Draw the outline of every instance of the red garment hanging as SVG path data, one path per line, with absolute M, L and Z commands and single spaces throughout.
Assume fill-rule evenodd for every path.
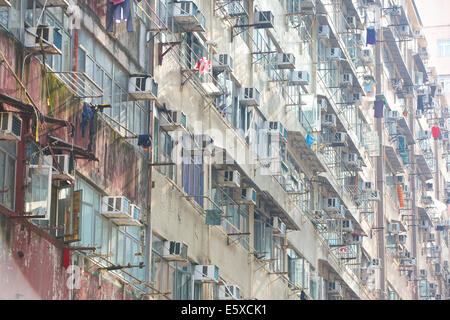
M 438 139 L 440 138 L 440 128 L 438 127 L 432 127 L 432 130 L 433 138 Z
M 67 269 L 70 265 L 70 249 L 68 248 L 64 248 L 63 253 L 63 265 L 66 270 L 67 270 Z

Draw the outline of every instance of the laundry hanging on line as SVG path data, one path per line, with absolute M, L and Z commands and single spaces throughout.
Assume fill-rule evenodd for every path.
M 199 58 L 195 67 L 196 68 L 194 69 L 199 71 L 199 76 L 201 76 L 203 74 L 208 72 L 210 67 L 211 63 L 206 57 L 202 57 L 200 58 Z
M 135 16 L 133 5 L 133 0 L 108 0 L 107 3 L 106 22 L 106 26 L 107 32 L 114 32 L 114 22 L 117 24 L 126 21 L 127 23 L 127 32 L 133 32 L 134 30 L 133 23 L 133 19 Z
M 152 146 L 151 137 L 149 134 L 138 135 L 138 146 L 140 146 L 144 148 L 144 150 L 146 150 Z
M 367 34 L 366 41 L 366 45 L 375 45 L 376 43 L 376 32 L 374 28 L 367 28 Z
M 384 116 L 384 108 L 385 102 L 380 100 L 379 101 L 375 101 L 374 106 L 374 117 L 377 118 L 383 118 Z

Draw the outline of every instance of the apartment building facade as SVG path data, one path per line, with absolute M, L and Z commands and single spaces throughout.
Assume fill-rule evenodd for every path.
M 420 53 L 426 39 L 420 35 L 422 24 L 414 1 L 228 0 L 169 1 L 165 0 L 118 1 L 0 0 L 0 94 L 2 125 L 0 146 L 3 174 L 0 207 L 0 271 L 6 275 L 0 286 L 1 299 L 170 299 L 175 300 L 266 299 L 295 300 L 446 299 L 449 295 L 448 259 L 447 168 L 443 161 L 448 145 L 446 97 L 437 94 L 440 84 Z

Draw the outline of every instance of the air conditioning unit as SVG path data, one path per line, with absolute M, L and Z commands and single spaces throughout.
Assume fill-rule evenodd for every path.
M 399 175 L 394 177 L 396 184 L 404 184 L 405 182 L 405 177 L 403 175 Z
M 348 16 L 350 17 L 346 17 L 347 23 L 350 28 L 356 28 L 357 21 L 355 16 Z
M 364 45 L 364 41 L 363 34 L 359 33 L 355 33 L 357 34 L 354 34 L 354 41 L 355 41 L 357 45 L 362 46 Z M 358 50 L 359 52 L 359 56 L 358 54 L 359 58 L 361 55 L 360 50 Z
M 292 54 L 278 53 L 276 56 L 276 58 L 275 67 L 279 69 L 294 69 L 295 67 L 295 56 Z
M 370 192 L 375 190 L 375 187 L 373 183 L 371 182 L 364 182 L 362 185 L 362 191 L 365 192 Z
M 346 140 L 347 134 L 344 132 L 336 132 L 333 138 L 332 145 L 334 147 L 340 147 L 345 146 L 347 145 Z
M 361 97 L 360 93 L 350 93 L 348 96 L 346 103 L 347 102 L 349 104 L 354 104 L 359 102 L 360 100 L 361 102 Z
M 163 244 L 163 258 L 170 261 L 186 261 L 188 258 L 188 247 L 185 243 L 178 241 L 164 241 Z
M 25 47 L 29 50 L 35 52 L 42 52 L 48 55 L 61 55 L 62 45 L 62 34 L 59 28 L 52 26 L 39 25 L 41 26 L 26 28 L 25 39 Z
M 427 275 L 427 270 L 425 269 L 420 269 L 419 273 L 420 277 L 425 277 L 426 279 Z
M 274 26 L 274 16 L 271 11 L 256 11 L 254 15 L 254 27 L 257 29 L 269 28 L 273 28 Z
M 424 235 L 425 241 L 431 242 L 436 241 L 436 235 L 433 233 L 428 233 Z
M 269 124 L 269 132 L 272 136 L 273 139 L 275 134 L 276 137 L 280 137 L 282 141 L 287 142 L 287 131 L 284 127 L 281 122 L 275 121 L 270 121 Z
M 419 220 L 419 228 L 426 229 L 430 228 L 431 227 L 429 221 L 427 220 L 421 219 L 423 220 Z
M 391 121 L 398 121 L 400 119 L 400 115 L 398 111 L 389 110 L 387 116 L 388 120 Z
M 334 294 L 341 295 L 342 293 L 342 287 L 339 281 L 334 280 L 336 281 L 329 281 L 328 284 L 328 294 Z
M 162 118 L 160 123 L 160 127 L 167 131 L 174 131 L 182 128 L 186 129 L 187 125 L 187 121 L 186 116 L 182 111 L 169 111 L 166 116 L 168 118 Z
M 427 205 L 431 205 L 433 202 L 433 200 L 431 196 L 425 196 L 423 197 L 422 198 L 422 203 L 426 204 Z
M 433 246 L 432 249 L 433 252 L 437 252 L 438 253 L 442 251 L 442 247 L 439 245 L 435 246 Z
M 242 188 L 240 191 L 240 195 L 239 202 L 242 203 L 251 204 L 256 205 L 256 190 L 252 188 Z
M 392 222 L 394 223 L 389 223 L 388 228 L 388 232 L 395 234 L 399 234 L 397 233 L 401 232 L 401 227 L 400 223 Z
M 240 289 L 238 286 L 234 285 L 226 286 L 228 285 L 220 285 L 218 289 L 218 299 L 221 300 L 238 300 L 241 298 L 240 293 Z
M 290 81 L 292 84 L 309 85 L 310 83 L 310 74 L 306 71 L 292 71 L 290 75 Z
M 21 118 L 12 112 L 0 112 L 0 140 L 4 140 L 21 141 L 22 123 Z
M 388 9 L 389 14 L 392 16 L 400 16 L 402 11 L 401 12 L 401 7 L 399 6 L 395 6 L 396 5 L 392 6 L 392 7 Z
M 328 25 L 320 25 L 318 28 L 318 38 L 323 39 L 329 39 L 330 37 L 330 29 Z
M 373 58 L 373 54 L 371 50 L 369 49 L 363 49 L 361 52 L 361 57 L 360 55 L 361 60 L 362 60 L 367 63 L 372 63 L 374 59 Z
M 207 282 L 217 282 L 219 279 L 219 269 L 217 266 L 213 265 L 196 265 L 194 269 L 194 281 Z
M 351 153 L 347 154 L 345 154 L 344 159 L 344 164 L 352 168 L 356 167 L 360 167 L 360 162 L 357 154 Z
M 240 186 L 240 175 L 239 171 L 235 170 L 233 171 L 219 171 L 218 178 L 218 183 L 220 186 L 227 187 L 235 187 L 239 188 Z
M 381 259 L 377 258 L 373 258 L 371 261 L 371 267 L 375 269 L 376 268 L 380 268 L 381 266 Z
M 244 105 L 259 106 L 260 102 L 260 95 L 259 91 L 255 88 L 243 88 L 241 91 L 240 104 Z
M 158 93 L 158 85 L 150 75 L 131 75 L 129 81 L 129 92 L 132 97 L 137 100 L 153 100 L 157 99 Z
M 120 196 L 104 196 L 102 199 L 102 209 L 101 214 L 109 218 L 131 218 L 131 210 L 130 201 L 126 197 Z
M 335 231 L 339 229 L 339 222 L 338 220 L 330 219 L 331 220 L 327 220 L 326 226 L 327 224 L 327 230 L 331 230 Z
M 327 102 L 328 101 L 324 98 L 318 98 L 318 107 L 320 108 L 321 112 L 327 112 L 328 105 Z
M 277 234 L 286 234 L 286 230 L 287 228 L 286 226 L 279 217 L 274 216 L 274 217 L 271 218 L 271 223 L 273 227 L 273 232 Z
M 325 206 L 324 210 L 328 212 L 339 212 L 340 210 L 340 200 L 337 198 L 327 198 L 325 202 Z
M 212 68 L 216 70 L 221 71 L 227 70 L 231 72 L 233 68 L 233 61 L 232 57 L 228 54 L 216 54 L 213 56 L 212 67 Z
M 347 245 L 358 244 L 362 244 L 363 240 L 363 237 L 360 235 L 348 233 L 346 233 L 344 237 L 344 243 Z
M 121 218 L 111 219 L 111 221 L 115 224 L 119 226 L 142 226 L 142 223 L 140 222 L 141 208 L 134 204 L 130 204 L 130 216 L 126 218 Z
M 397 28 L 397 30 L 399 35 L 403 37 L 406 37 L 410 35 L 410 29 L 408 25 L 402 25 Z
M 410 192 L 404 192 L 404 200 L 411 200 L 412 198 L 412 193 Z
M 424 38 L 425 36 L 423 30 L 419 29 L 421 30 L 414 30 L 414 36 L 417 38 Z
M 341 52 L 340 48 L 327 48 L 327 58 L 331 60 L 341 59 Z
M 70 155 L 55 155 L 56 160 L 55 158 L 54 160 L 52 156 L 49 156 L 52 160 L 53 171 L 52 175 L 52 179 L 62 180 L 69 181 L 75 181 L 74 170 L 74 166 L 73 159 L 71 159 Z
M 330 127 L 335 128 L 337 124 L 337 119 L 336 115 L 332 114 L 326 114 L 323 119 L 322 126 L 325 127 Z
M 342 220 L 342 231 L 346 232 L 350 232 L 354 231 L 354 224 L 352 220 L 351 220 L 346 219 Z
M 353 77 L 351 73 L 344 73 L 343 75 L 342 73 L 341 85 L 344 86 L 351 86 L 353 83 Z

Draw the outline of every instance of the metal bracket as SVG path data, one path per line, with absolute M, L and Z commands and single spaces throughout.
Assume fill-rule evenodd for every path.
M 163 60 L 163 59 L 166 54 L 177 45 L 179 45 L 183 42 L 177 41 L 179 42 L 175 42 L 159 43 L 158 46 L 158 62 L 161 67 Z M 164 45 L 165 46 L 169 46 L 170 47 L 163 52 Z

